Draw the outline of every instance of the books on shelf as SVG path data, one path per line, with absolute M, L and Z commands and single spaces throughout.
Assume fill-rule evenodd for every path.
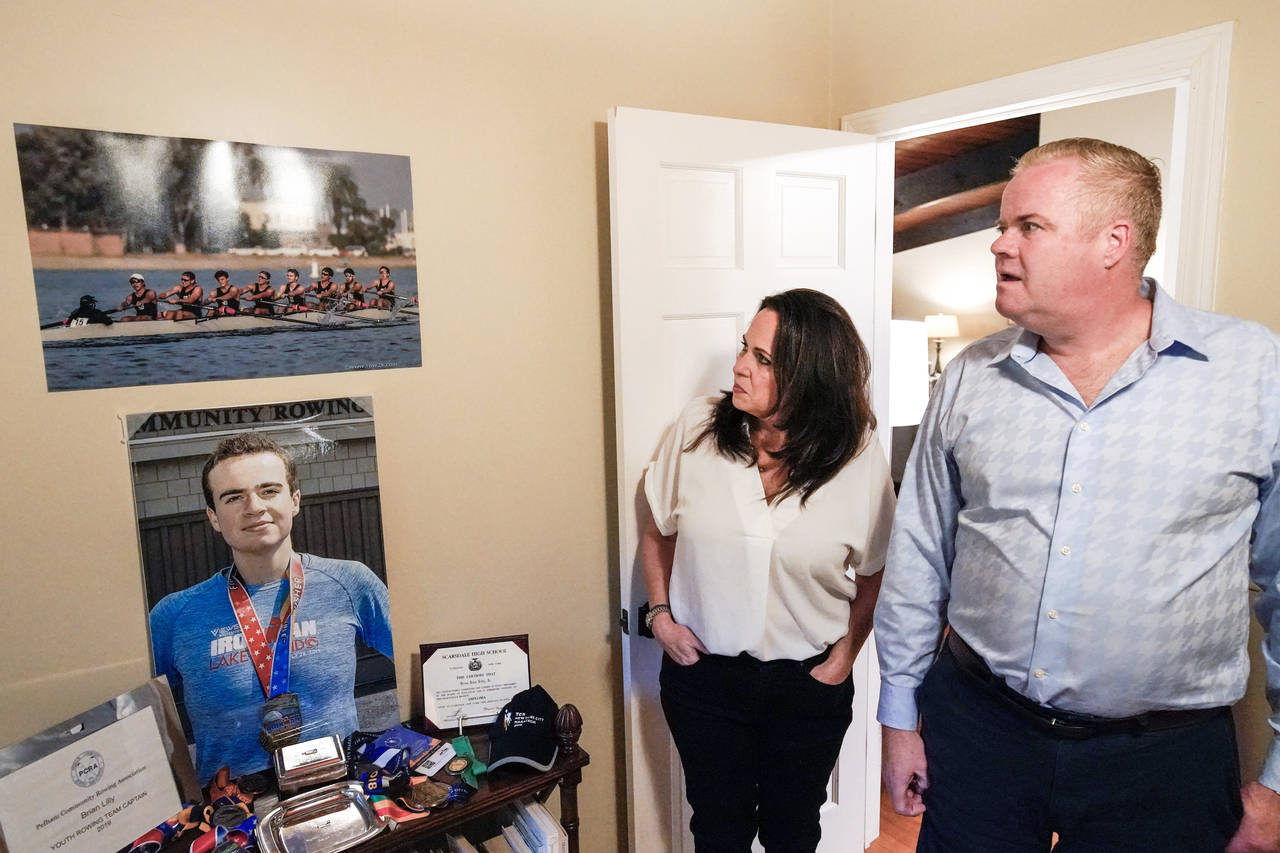
M 500 831 L 499 834 L 482 842 L 481 847 L 485 853 L 516 853 Z
M 450 849 L 450 853 L 479 853 L 479 851 L 465 836 L 455 836 L 447 833 L 446 838 Z
M 448 849 L 444 853 L 568 853 L 568 834 L 541 802 L 531 799 L 516 802 L 494 813 L 487 819 L 480 819 L 456 832 L 460 834 L 447 834 L 443 840 L 434 846 Z
M 535 853 L 526 842 L 514 826 L 507 826 L 502 829 L 503 837 L 511 850 L 515 853 Z

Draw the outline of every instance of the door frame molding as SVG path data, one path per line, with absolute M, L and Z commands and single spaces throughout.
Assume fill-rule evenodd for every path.
M 873 364 L 888 364 L 892 293 L 893 250 L 894 146 L 897 141 L 1024 115 L 1167 89 L 1175 91 L 1171 162 L 1165 166 L 1165 253 L 1171 262 L 1163 285 L 1176 292 L 1179 303 L 1211 310 L 1215 299 L 1222 183 L 1225 169 L 1227 97 L 1233 22 L 1225 22 L 1176 35 L 843 116 L 839 129 L 876 137 L 876 177 L 875 320 Z M 865 846 L 879 835 L 879 784 L 881 749 L 877 726 L 868 729 Z M 874 716 L 879 685 L 878 667 L 872 667 L 870 693 L 858 706 Z M 888 413 L 888 382 L 873 382 L 873 402 L 876 412 Z
M 880 147 L 891 146 L 896 141 L 1037 112 L 1063 108 L 1170 88 L 1175 90 L 1174 135 L 1171 162 L 1166 169 L 1168 221 L 1177 221 L 1176 232 L 1166 236 L 1166 254 L 1176 260 L 1178 301 L 1193 307 L 1212 309 L 1215 295 L 1221 194 L 1225 164 L 1227 95 L 1233 22 L 1225 22 L 1189 32 L 869 110 L 842 116 L 841 129 L 875 136 Z M 892 183 L 881 188 L 882 169 L 877 180 L 877 206 L 891 209 Z M 890 248 L 886 261 L 891 261 L 891 239 L 877 230 L 877 262 L 882 244 Z M 888 278 L 892 265 L 886 263 L 884 272 Z

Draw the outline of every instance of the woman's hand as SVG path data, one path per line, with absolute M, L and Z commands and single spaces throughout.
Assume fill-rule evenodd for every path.
M 840 684 L 848 678 L 851 672 L 853 660 L 840 653 L 838 649 L 833 647 L 832 652 L 826 660 L 811 669 L 809 674 L 815 679 L 825 684 L 834 686 Z
M 655 637 L 669 657 L 679 665 L 688 666 L 698 661 L 700 655 L 708 652 L 700 640 L 692 630 L 675 622 L 669 612 L 661 612 L 655 619 L 651 629 Z

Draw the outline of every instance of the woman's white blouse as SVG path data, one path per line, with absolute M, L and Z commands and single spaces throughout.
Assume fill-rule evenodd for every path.
M 797 493 L 771 505 L 766 502 L 758 469 L 720 455 L 710 436 L 693 451 L 684 450 L 706 423 L 718 397 L 694 399 L 670 429 L 645 473 L 644 490 L 657 527 L 665 535 L 678 534 L 669 591 L 674 620 L 692 629 L 711 653 L 734 656 L 744 651 L 761 660 L 810 658 L 847 633 L 850 601 L 856 596 L 855 575 L 872 575 L 883 568 L 895 500 L 886 459 L 878 441 L 871 435 L 863 450 L 801 507 Z

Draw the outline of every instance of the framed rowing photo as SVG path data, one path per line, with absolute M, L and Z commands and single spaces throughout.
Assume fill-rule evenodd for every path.
M 57 391 L 422 366 L 410 160 L 404 156 L 15 124 L 17 154 L 30 246 L 47 389 Z
M 328 735 L 344 738 L 354 730 L 383 730 L 399 722 L 381 517 L 373 407 L 370 397 L 324 399 L 127 415 L 124 419 L 132 475 L 147 613 L 154 673 L 168 678 L 194 752 L 198 779 L 203 786 L 225 766 L 233 778 L 267 769 L 274 748 Z

